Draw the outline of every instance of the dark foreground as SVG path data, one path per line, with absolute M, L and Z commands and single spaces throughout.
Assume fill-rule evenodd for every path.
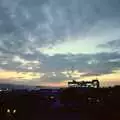
M 51 119 L 56 120 L 103 120 L 120 120 L 120 87 L 116 87 L 112 88 L 101 88 L 97 89 L 91 88 L 79 88 L 59 89 L 44 89 L 37 91 L 30 91 L 28 92 L 27 90 L 17 91 L 7 92 L 9 91 L 0 92 L 0 120 L 42 120 L 46 119 L 51 120 Z

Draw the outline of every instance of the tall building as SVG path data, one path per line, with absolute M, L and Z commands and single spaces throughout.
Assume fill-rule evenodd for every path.
M 95 88 L 99 88 L 100 86 L 99 80 L 95 79 L 96 80 L 88 81 L 79 81 L 73 80 L 70 82 L 68 82 L 68 87 L 85 87 L 90 88 L 88 87 Z

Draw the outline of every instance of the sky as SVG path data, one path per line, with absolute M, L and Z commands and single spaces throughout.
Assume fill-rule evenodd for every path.
M 30 85 L 37 85 L 58 86 L 66 86 L 71 77 L 79 81 L 84 80 L 90 80 L 98 78 L 101 86 L 107 86 L 120 85 L 120 23 L 120 0 L 33 0 L 0 0 L 0 83 L 10 83 Z M 75 69 L 71 73 L 71 68 Z

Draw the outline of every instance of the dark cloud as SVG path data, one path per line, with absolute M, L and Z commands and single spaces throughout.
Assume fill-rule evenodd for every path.
M 30 1 L 25 0 L 27 1 L 21 0 L 20 5 L 22 5 L 26 7 L 33 7 L 40 6 L 46 3 L 48 3 L 49 0 L 34 0 L 36 1 L 28 0 Z
M 72 65 L 73 66 L 75 70 L 76 69 L 80 71 L 81 72 L 89 72 L 92 74 L 105 74 L 112 73 L 112 71 L 118 69 L 120 66 L 119 59 L 120 61 L 120 54 L 118 53 L 108 53 L 90 54 L 83 54 L 75 55 L 69 54 L 63 55 L 59 54 L 52 56 L 50 56 L 42 54 L 42 53 L 37 55 L 37 52 L 35 56 L 35 54 L 21 54 L 20 57 L 21 60 L 13 61 L 14 56 L 15 55 L 11 56 L 10 55 L 6 57 L 5 55 L 1 57 L 0 64 L 1 62 L 1 68 L 9 70 L 15 70 L 19 72 L 22 71 L 42 72 L 47 73 L 51 72 L 51 73 L 56 71 L 60 73 L 61 72 L 65 70 L 71 69 Z M 25 65 L 24 64 L 24 63 L 21 61 L 25 61 L 30 62 Z M 37 64 L 32 61 L 36 61 L 41 62 Z M 27 69 L 30 67 L 32 67 L 32 69 Z
M 94 73 L 98 73 L 103 74 L 112 73 L 113 70 L 120 67 L 119 61 L 115 61 L 113 60 L 118 59 L 120 58 L 120 54 L 118 53 L 101 53 L 97 54 L 81 54 L 74 56 L 76 55 L 71 55 L 71 58 L 70 55 L 61 55 L 57 54 L 59 55 L 50 56 L 45 60 L 47 61 L 44 61 L 42 65 L 44 69 L 45 67 L 46 69 L 46 71 L 50 72 L 59 70 L 61 71 L 69 69 L 73 66 L 74 66 L 74 69 L 78 69 L 81 72 L 85 72 L 92 71 Z M 74 58 L 74 62 L 73 60 Z M 90 61 L 90 65 L 89 63 Z M 67 58 L 69 59 L 66 59 Z M 111 61 L 112 60 L 114 61 Z
M 7 1 L 9 0 L 1 0 L 0 2 L 1 20 L 0 35 L 1 33 L 3 38 L 3 31 L 5 35 L 6 33 L 6 38 L 10 39 L 10 38 L 9 34 L 12 33 L 11 40 L 14 44 L 11 45 L 9 41 L 4 39 L 3 43 L 7 46 L 5 47 L 11 46 L 15 49 L 18 44 L 21 45 L 19 48 L 26 49 L 22 46 L 27 42 L 27 43 L 26 47 L 30 46 L 34 44 L 34 48 L 43 46 L 44 45 L 55 44 L 56 42 L 63 41 L 69 36 L 72 37 L 82 36 L 86 35 L 101 19 L 103 21 L 111 18 L 114 24 L 114 22 L 118 21 L 120 11 L 119 6 L 120 2 L 118 0 L 114 0 L 114 2 L 111 0 L 98 1 L 94 0 L 91 1 L 87 0 L 67 0 L 66 2 L 62 0 L 55 0 L 57 1 L 49 0 L 34 0 L 34 2 L 31 0 L 27 1 L 21 0 L 12 1 L 14 0 Z M 32 38 L 32 42 L 30 41 Z
M 55 72 L 56 76 L 54 76 L 53 77 L 52 72 L 50 76 L 46 75 L 49 76 L 45 78 L 47 79 L 42 79 L 46 77 L 45 76 L 42 78 L 41 79 L 42 82 L 51 83 L 58 83 L 68 79 L 64 74 L 56 72 L 56 74 Z
M 114 69 L 115 70 L 116 70 L 120 68 L 120 59 L 119 61 L 109 62 L 109 60 L 104 63 L 100 62 L 102 63 L 97 64 L 96 68 L 94 65 L 91 67 L 91 71 L 82 75 L 81 76 L 81 77 L 92 76 L 98 76 L 102 75 L 115 73 Z
M 80 76 L 81 77 L 87 77 L 96 76 L 96 77 L 104 74 L 98 73 L 87 73 Z M 111 74 L 113 72 L 111 71 L 107 73 L 103 73 L 106 74 Z
M 55 82 L 53 83 L 59 82 L 62 80 L 69 79 L 64 75 L 60 73 L 66 70 L 70 70 L 73 65 L 74 69 L 79 71 L 87 74 L 81 75 L 81 77 L 97 75 L 101 75 L 113 73 L 113 71 L 119 69 L 120 67 L 120 54 L 118 53 L 108 53 L 90 54 L 83 54 L 75 55 L 69 54 L 63 55 L 59 54 L 52 56 L 45 56 L 45 55 L 41 53 L 41 56 L 38 57 L 38 60 L 42 63 L 34 64 L 36 63 L 31 63 L 35 60 L 37 60 L 37 54 L 36 57 L 31 55 L 25 54 L 21 54 L 20 59 L 25 60 L 23 61 L 27 61 L 31 62 L 29 63 L 25 65 L 20 61 L 13 61 L 14 56 L 15 55 L 6 57 L 5 55 L 1 57 L 0 62 L 0 68 L 4 69 L 5 70 L 10 70 L 20 72 L 36 72 L 45 73 L 47 77 L 45 77 L 45 76 L 40 79 L 42 83 L 44 80 L 46 83 L 49 82 Z M 53 75 L 52 72 L 56 72 L 56 76 Z M 32 69 L 27 69 L 30 67 L 32 67 Z M 39 80 L 38 82 L 40 82 Z M 34 80 L 33 81 L 34 83 Z
M 116 67 L 112 68 L 112 67 L 114 63 L 111 63 L 108 69 L 108 66 L 106 69 L 103 65 L 100 69 L 100 67 L 98 68 L 91 69 L 91 71 L 80 76 L 80 77 L 84 77 L 97 76 L 101 76 L 102 75 L 116 73 L 112 70 L 115 70 L 120 67 L 120 65 Z
M 0 2 L 0 35 L 8 34 L 14 32 L 16 29 L 16 27 L 13 22 L 11 18 L 10 19 L 10 15 L 8 9 L 3 7 L 1 4 L 1 0 Z
M 46 61 L 49 56 L 41 53 L 42 52 L 33 51 L 33 53 L 23 53 L 19 54 L 21 57 L 22 58 L 29 61 L 38 60 L 41 62 L 42 62 Z
M 112 40 L 104 44 L 100 44 L 99 43 L 98 48 L 106 49 L 110 49 L 112 51 L 119 51 L 120 50 L 119 46 L 120 48 L 120 39 L 116 39 L 118 40 Z
M 0 63 L 0 68 L 4 69 L 5 70 L 9 70 L 12 71 L 10 70 L 15 71 L 23 71 L 17 68 L 18 67 L 22 64 L 18 62 L 11 62 L 9 61 L 6 65 L 4 62 Z

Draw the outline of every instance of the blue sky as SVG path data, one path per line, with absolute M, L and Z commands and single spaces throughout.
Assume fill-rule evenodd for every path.
M 48 85 L 62 85 L 70 79 L 62 72 L 69 71 L 73 65 L 77 73 L 77 79 L 80 80 L 82 76 L 85 79 L 90 79 L 95 78 L 96 74 L 101 80 L 102 85 L 110 85 L 119 84 L 120 52 L 120 12 L 120 0 L 64 0 L 13 0 L 0 0 L 0 81 L 3 82 L 21 83 L 26 84 L 39 85 L 43 84 Z

